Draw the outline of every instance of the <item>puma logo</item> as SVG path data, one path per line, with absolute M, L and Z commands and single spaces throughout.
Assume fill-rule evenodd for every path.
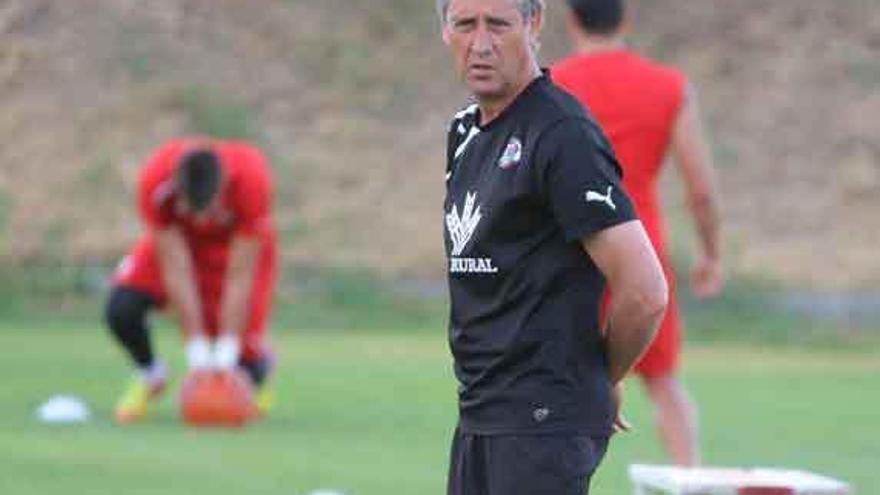
M 607 204 L 612 210 L 616 211 L 616 206 L 612 199 L 612 194 L 613 186 L 608 186 L 605 196 L 597 192 L 590 190 L 586 191 L 586 202 L 601 202 Z

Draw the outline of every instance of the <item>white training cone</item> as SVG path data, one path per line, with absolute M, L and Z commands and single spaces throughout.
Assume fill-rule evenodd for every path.
M 77 397 L 69 395 L 56 395 L 51 397 L 44 403 L 37 408 L 36 414 L 38 419 L 43 422 L 55 424 L 76 423 L 81 423 L 85 422 L 89 419 L 91 414 L 88 407 L 83 400 Z

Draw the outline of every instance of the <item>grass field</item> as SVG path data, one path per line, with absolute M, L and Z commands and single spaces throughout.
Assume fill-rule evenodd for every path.
M 127 377 L 121 354 L 109 343 L 102 327 L 79 320 L 61 324 L 47 317 L 42 321 L 0 322 L 0 377 L 0 411 L 0 493 L 13 495 L 50 494 L 269 494 L 302 495 L 320 488 L 333 488 L 352 495 L 419 495 L 444 493 L 447 446 L 454 419 L 454 385 L 442 330 L 344 332 L 309 330 L 279 332 L 275 335 L 283 358 L 278 378 L 279 406 L 272 418 L 239 431 L 194 431 L 179 423 L 172 393 L 164 399 L 146 423 L 121 429 L 110 421 L 110 406 Z M 706 459 L 714 464 L 779 466 L 812 469 L 852 481 L 860 494 L 880 493 L 880 354 L 877 349 L 824 351 L 750 345 L 723 346 L 717 343 L 688 348 L 687 379 L 701 405 Z M 629 494 L 624 468 L 631 461 L 662 462 L 643 395 L 633 386 L 628 391 L 627 411 L 638 430 L 616 438 L 597 479 L 593 493 L 604 495 Z M 86 425 L 46 426 L 35 421 L 33 411 L 39 403 L 58 391 L 80 395 L 92 405 L 96 417 Z M 166 328 L 158 333 L 158 347 L 181 374 L 180 348 L 175 333 Z

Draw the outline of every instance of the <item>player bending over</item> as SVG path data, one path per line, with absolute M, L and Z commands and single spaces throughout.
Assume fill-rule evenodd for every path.
M 137 368 L 136 375 L 116 405 L 114 418 L 122 424 L 142 419 L 147 414 L 149 402 L 164 390 L 167 380 L 166 366 L 153 353 L 147 315 L 154 309 L 173 308 L 185 335 L 187 360 L 191 369 L 242 369 L 255 386 L 257 407 L 263 414 L 271 407 L 272 395 L 265 383 L 274 363 L 265 338 L 275 279 L 277 240 L 272 218 L 272 184 L 267 160 L 258 149 L 248 143 L 191 138 L 174 140 L 160 147 L 144 165 L 139 178 L 137 204 L 146 232 L 121 263 L 113 277 L 112 288 L 106 308 L 106 321 L 114 337 L 125 350 Z

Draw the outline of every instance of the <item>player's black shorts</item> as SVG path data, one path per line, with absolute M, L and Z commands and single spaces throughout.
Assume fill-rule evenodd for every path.
M 590 478 L 604 455 L 609 438 L 571 435 L 484 435 L 466 434 L 457 429 L 452 443 L 447 495 L 583 495 L 588 493 Z

